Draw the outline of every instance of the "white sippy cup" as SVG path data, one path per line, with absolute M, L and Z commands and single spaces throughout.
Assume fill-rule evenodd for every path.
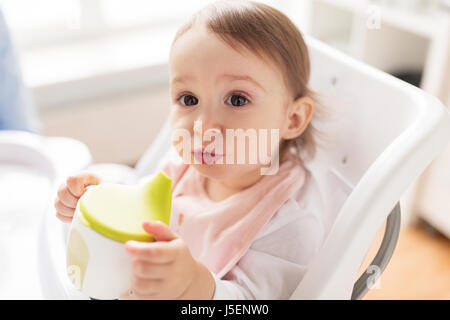
M 76 288 L 90 297 L 98 299 L 115 299 L 128 292 L 131 286 L 131 255 L 125 250 L 124 243 L 130 240 L 149 242 L 154 241 L 153 237 L 142 229 L 142 222 L 146 220 L 159 220 L 169 225 L 171 202 L 171 180 L 163 171 L 159 173 L 143 183 L 133 186 L 107 183 L 89 188 L 78 202 L 73 220 L 70 228 L 67 247 L 67 272 L 70 279 Z

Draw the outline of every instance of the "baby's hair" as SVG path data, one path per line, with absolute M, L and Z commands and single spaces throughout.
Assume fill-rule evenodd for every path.
M 295 25 L 285 14 L 270 6 L 252 1 L 232 1 L 216 1 L 199 10 L 184 24 L 180 28 L 176 34 L 172 44 L 187 31 L 197 24 L 205 26 L 234 49 L 238 51 L 243 48 L 247 49 L 263 59 L 268 59 L 273 62 L 281 69 L 285 83 L 291 95 L 291 102 L 303 96 L 308 96 L 315 101 L 313 120 L 326 114 L 316 95 L 308 86 L 310 74 L 310 62 L 308 50 L 301 33 Z M 323 135 L 313 124 L 311 122 L 301 135 L 293 139 L 285 140 L 282 146 L 282 150 L 294 151 L 298 159 L 313 158 L 316 152 L 317 144 L 316 137 Z

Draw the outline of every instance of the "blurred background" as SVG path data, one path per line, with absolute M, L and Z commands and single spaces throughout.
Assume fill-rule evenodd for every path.
M 67 136 L 80 140 L 89 147 L 95 162 L 113 162 L 133 166 L 152 142 L 169 113 L 168 58 L 170 44 L 177 29 L 189 15 L 209 2 L 205 0 L 174 1 L 122 0 L 0 0 L 0 7 L 6 20 L 25 84 L 29 91 L 40 124 L 32 129 L 48 136 Z M 450 2 L 443 0 L 301 0 L 270 0 L 264 1 L 286 13 L 303 33 L 313 36 L 354 57 L 404 80 L 438 97 L 446 106 L 450 106 Z M 414 202 L 420 221 L 414 221 L 402 231 L 397 250 L 382 279 L 381 288 L 370 292 L 366 298 L 409 298 L 450 299 L 450 203 L 447 198 L 450 191 L 450 146 L 429 168 L 417 185 L 420 195 Z

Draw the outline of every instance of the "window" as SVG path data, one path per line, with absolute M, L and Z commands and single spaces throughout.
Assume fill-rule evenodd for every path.
M 112 33 L 133 31 L 138 29 L 165 26 L 169 24 L 179 24 L 188 16 L 212 0 L 191 0 L 187 1 L 179 0 L 169 0 L 156 2 L 147 0 L 0 0 L 0 5 L 6 17 L 17 44 L 22 48 L 53 45 L 57 43 L 72 41 L 78 41 L 89 38 L 106 36 Z M 263 1 L 272 4 L 278 1 Z
M 149 75 L 152 74 L 152 83 L 168 81 L 166 75 L 152 70 L 161 70 L 161 66 L 167 63 L 170 44 L 177 29 L 189 16 L 213 0 L 167 0 L 163 1 L 137 0 L 0 0 L 0 7 L 7 21 L 15 43 L 19 50 L 22 68 L 27 85 L 36 89 L 37 101 L 43 101 L 42 105 L 61 104 L 64 99 L 68 100 L 85 95 L 100 88 L 102 93 L 119 90 L 117 85 L 113 85 L 115 77 L 119 74 L 124 83 L 130 86 L 135 82 L 141 85 L 150 83 Z M 275 6 L 280 0 L 261 1 Z

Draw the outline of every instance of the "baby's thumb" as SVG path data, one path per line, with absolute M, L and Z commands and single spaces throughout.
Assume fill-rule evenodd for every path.
M 171 241 L 178 238 L 178 237 L 167 225 L 160 221 L 145 221 L 142 225 L 144 230 L 155 238 L 156 241 Z
M 86 172 L 83 172 L 78 175 L 68 177 L 67 181 L 66 181 L 68 189 L 69 189 L 70 193 L 79 198 L 83 195 L 86 190 L 86 187 L 92 185 L 96 185 L 100 183 L 100 181 L 99 177 L 94 174 Z

